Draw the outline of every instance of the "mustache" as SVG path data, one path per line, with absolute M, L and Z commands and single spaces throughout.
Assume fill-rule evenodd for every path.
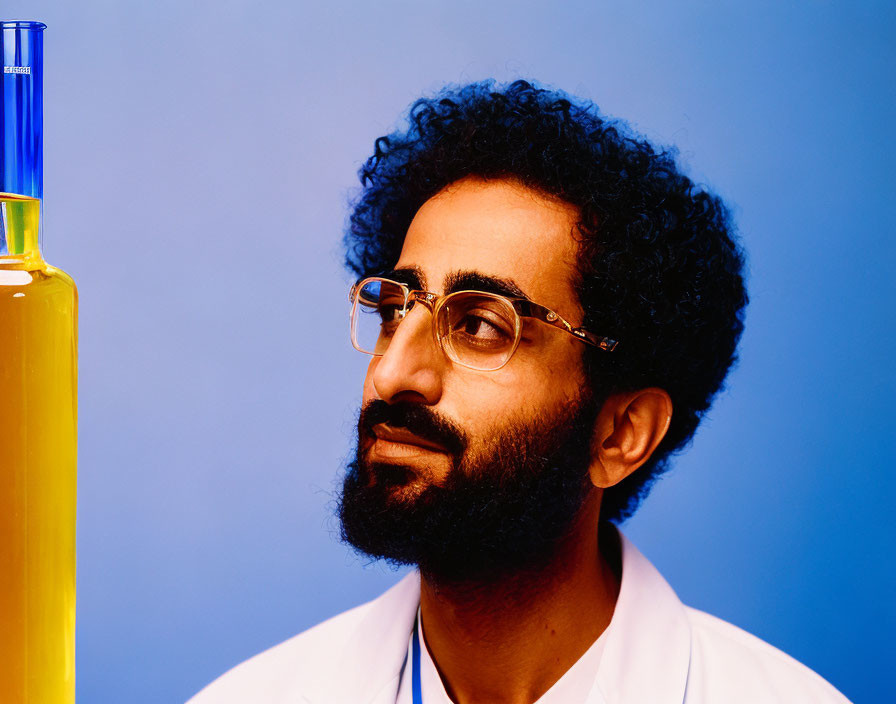
M 462 429 L 427 406 L 418 403 L 400 402 L 391 404 L 376 398 L 362 408 L 359 416 L 358 427 L 359 435 L 373 436 L 373 427 L 383 422 L 394 428 L 403 428 L 424 440 L 443 446 L 452 456 L 461 457 L 468 444 L 467 436 Z

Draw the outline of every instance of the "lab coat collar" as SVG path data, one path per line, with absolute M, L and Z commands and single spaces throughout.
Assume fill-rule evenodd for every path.
M 691 650 L 691 633 L 686 611 L 671 587 L 647 559 L 620 533 L 622 556 L 622 577 L 620 590 L 597 675 L 597 691 L 606 704 L 628 704 L 632 702 L 650 702 L 654 704 L 681 704 L 684 700 Z M 315 704 L 334 702 L 352 702 L 375 704 L 394 704 L 408 643 L 420 597 L 419 573 L 412 572 L 374 602 L 349 639 L 342 653 L 333 653 L 330 671 L 313 682 L 305 682 L 304 699 Z
M 633 702 L 649 702 L 653 704 L 682 704 L 685 695 L 691 650 L 691 633 L 687 612 L 675 593 L 658 571 L 620 531 L 622 555 L 622 577 L 618 599 L 607 633 L 606 644 L 598 670 L 597 685 L 607 704 L 625 704 Z

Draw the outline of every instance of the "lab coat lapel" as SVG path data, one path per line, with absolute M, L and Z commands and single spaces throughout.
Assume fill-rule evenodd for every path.
M 349 636 L 342 652 L 333 654 L 330 667 L 303 690 L 304 701 L 314 704 L 395 704 L 400 674 L 407 650 L 408 637 L 412 629 L 420 598 L 420 578 L 418 572 L 411 572 L 379 599 Z

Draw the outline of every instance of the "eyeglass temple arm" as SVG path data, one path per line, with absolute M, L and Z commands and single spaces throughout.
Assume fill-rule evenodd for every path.
M 604 336 L 597 335 L 581 327 L 574 327 L 554 311 L 525 299 L 516 299 L 512 302 L 518 313 L 526 317 L 535 318 L 564 331 L 587 343 L 606 351 L 612 351 L 618 346 L 618 341 Z

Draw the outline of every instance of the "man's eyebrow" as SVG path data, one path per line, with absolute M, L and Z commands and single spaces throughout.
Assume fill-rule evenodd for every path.
M 446 294 L 462 290 L 475 290 L 507 296 L 513 298 L 529 298 L 512 279 L 489 275 L 476 271 L 456 271 L 449 274 L 445 279 L 444 288 Z
M 425 290 L 426 280 L 422 270 L 418 267 L 405 267 L 387 270 L 377 275 L 381 277 L 405 284 L 414 290 Z
M 511 279 L 487 274 L 474 270 L 453 271 L 445 277 L 444 290 L 445 294 L 463 290 L 470 290 L 488 292 L 515 298 L 529 298 L 516 282 Z M 426 278 L 421 268 L 415 266 L 390 269 L 382 272 L 379 276 L 405 284 L 413 289 L 426 290 Z

